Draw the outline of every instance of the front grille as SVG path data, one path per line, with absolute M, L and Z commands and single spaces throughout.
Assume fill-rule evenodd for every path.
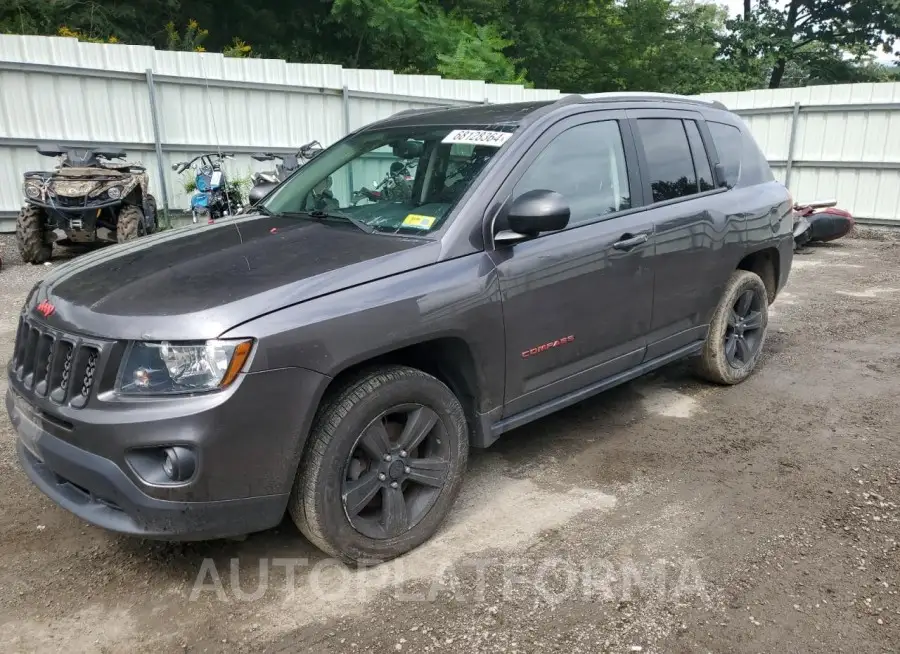
M 63 196 L 55 196 L 48 204 L 60 207 L 86 207 L 86 198 L 82 197 L 71 198 Z
M 86 404 L 94 388 L 101 351 L 99 344 L 85 342 L 77 336 L 64 333 L 39 324 L 22 316 L 17 333 L 13 361 L 13 370 L 16 377 L 26 389 L 41 397 L 47 397 L 55 403 L 62 405 L 67 403 L 76 408 L 81 408 Z

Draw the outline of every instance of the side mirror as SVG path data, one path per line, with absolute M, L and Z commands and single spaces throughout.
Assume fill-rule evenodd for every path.
M 513 200 L 507 211 L 506 217 L 510 230 L 501 231 L 495 235 L 495 242 L 512 242 L 535 236 L 543 232 L 563 230 L 568 224 L 570 216 L 570 207 L 562 195 L 553 191 L 541 189 L 525 192 Z

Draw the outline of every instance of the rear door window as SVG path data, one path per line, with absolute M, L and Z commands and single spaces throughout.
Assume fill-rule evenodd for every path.
M 682 120 L 666 118 L 637 119 L 638 129 L 648 165 L 652 192 L 654 202 L 660 202 L 698 194 L 698 183 L 687 134 Z

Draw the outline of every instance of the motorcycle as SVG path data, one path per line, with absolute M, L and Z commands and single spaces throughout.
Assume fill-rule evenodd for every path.
M 196 224 L 200 219 L 211 220 L 237 213 L 241 202 L 239 197 L 233 197 L 235 193 L 229 192 L 227 179 L 221 165 L 225 159 L 233 158 L 233 153 L 204 153 L 188 161 L 173 164 L 172 169 L 180 174 L 189 168 L 193 168 L 195 175 L 194 184 L 196 191 L 190 199 L 192 219 Z
M 317 156 L 323 149 L 319 141 L 312 141 L 301 147 L 295 154 L 282 155 L 275 153 L 254 153 L 250 157 L 259 162 L 277 160 L 275 170 L 271 171 L 256 172 L 251 176 L 252 187 L 249 193 L 248 203 L 245 210 L 255 205 L 280 183 L 286 179 L 303 165 Z
M 851 214 L 844 210 L 836 208 L 837 200 L 813 202 L 808 204 L 795 204 L 794 209 L 794 232 L 795 250 L 811 242 L 826 242 L 838 239 L 846 235 L 854 226 L 855 222 Z
M 406 201 L 410 199 L 412 191 L 413 177 L 411 168 L 416 164 L 411 161 L 395 161 L 391 165 L 389 170 L 380 182 L 373 182 L 374 190 L 364 187 L 353 193 L 352 198 L 354 206 L 364 199 L 374 202 L 387 201 Z

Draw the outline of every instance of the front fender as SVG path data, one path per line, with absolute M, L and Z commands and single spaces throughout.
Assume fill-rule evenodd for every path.
M 256 338 L 258 342 L 250 372 L 289 366 L 304 368 L 332 377 L 355 365 L 405 347 L 447 337 L 462 340 L 471 352 L 478 389 L 477 405 L 482 413 L 502 405 L 505 370 L 505 339 L 498 281 L 493 264 L 483 252 L 437 263 L 327 295 L 271 313 L 229 330 L 221 338 Z

